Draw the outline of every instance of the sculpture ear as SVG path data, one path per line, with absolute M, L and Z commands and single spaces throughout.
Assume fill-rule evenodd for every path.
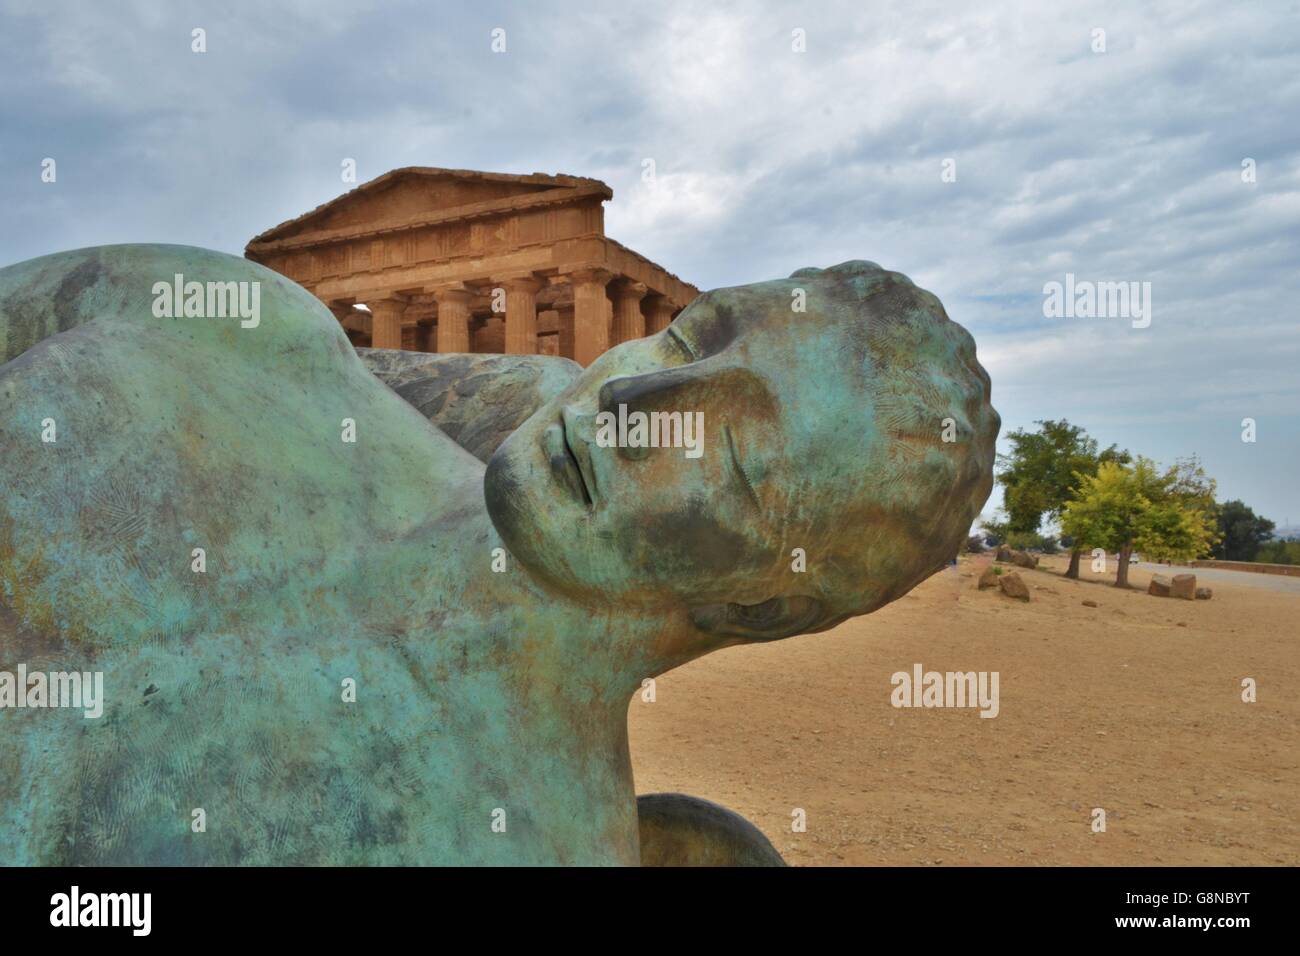
M 819 599 L 802 595 L 776 597 L 754 605 L 742 605 L 734 603 L 702 605 L 691 609 L 691 619 L 696 626 L 708 632 L 738 636 L 753 641 L 776 640 L 812 630 L 819 630 L 825 616 L 825 607 Z

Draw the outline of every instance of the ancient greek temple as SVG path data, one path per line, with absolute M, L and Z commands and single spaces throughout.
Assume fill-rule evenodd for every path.
M 266 231 L 248 243 L 245 255 L 305 286 L 336 314 L 354 346 L 434 352 L 475 352 L 561 355 L 587 365 L 613 345 L 662 330 L 700 290 L 604 234 L 603 204 L 613 191 L 600 180 L 564 175 L 517 175 L 423 167 L 395 169 L 305 214 Z

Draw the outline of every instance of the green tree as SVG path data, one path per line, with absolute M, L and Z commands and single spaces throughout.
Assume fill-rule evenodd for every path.
M 1215 539 L 1212 511 L 1206 507 L 1206 492 L 1212 505 L 1214 485 L 1195 460 L 1182 461 L 1162 473 L 1151 460 L 1139 456 L 1131 466 L 1112 461 L 1100 463 L 1096 474 L 1082 476 L 1078 494 L 1063 508 L 1062 527 L 1075 539 L 1077 548 L 1098 547 L 1119 553 L 1116 587 L 1128 587 L 1129 560 L 1135 549 L 1154 560 L 1181 561 L 1206 553 Z
M 1219 505 L 1216 518 L 1219 541 L 1213 548 L 1213 556 L 1223 560 L 1246 561 L 1255 561 L 1261 548 L 1271 537 L 1275 526 L 1272 521 L 1258 516 L 1242 501 L 1235 499 Z
M 1101 462 L 1129 463 L 1130 455 L 1112 445 L 1100 452 L 1096 440 L 1087 435 L 1083 429 L 1064 420 L 1040 420 L 1037 431 L 1016 430 L 1006 435 L 1012 451 L 999 457 L 998 481 L 1003 485 L 1008 535 L 1036 535 L 1043 520 L 1059 521 L 1066 503 L 1075 496 L 1081 477 L 1095 474 Z M 1077 579 L 1079 571 L 1080 547 L 1071 547 L 1070 564 L 1065 576 Z
M 1196 455 L 1186 458 L 1178 459 L 1175 464 L 1166 474 L 1168 492 L 1188 507 L 1202 512 L 1209 517 L 1213 524 L 1218 507 L 1215 500 L 1217 485 L 1215 481 L 1206 474 Z
M 1168 495 L 1190 514 L 1194 538 L 1198 543 L 1196 552 L 1183 554 L 1182 550 L 1167 558 L 1158 553 L 1151 553 L 1156 560 L 1185 560 L 1211 554 L 1213 545 L 1218 541 L 1217 518 L 1219 506 L 1216 502 L 1217 482 L 1206 474 L 1198 458 L 1194 456 L 1178 459 L 1165 475 Z
M 1300 564 L 1300 540 L 1290 539 L 1278 539 L 1269 541 L 1262 545 L 1257 556 L 1258 561 L 1266 563 L 1286 564 L 1291 565 Z

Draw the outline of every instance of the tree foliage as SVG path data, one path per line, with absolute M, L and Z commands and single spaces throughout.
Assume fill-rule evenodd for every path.
M 1262 547 L 1272 537 L 1274 522 L 1256 515 L 1243 501 L 1234 499 L 1223 503 L 1218 507 L 1216 524 L 1219 541 L 1213 548 L 1214 557 L 1224 560 L 1255 561 Z
M 1300 540 L 1290 539 L 1278 539 L 1268 541 L 1260 547 L 1255 560 L 1266 563 L 1286 564 L 1293 565 L 1300 564 Z
M 1076 497 L 1066 504 L 1061 521 L 1064 531 L 1075 539 L 1077 547 L 1097 547 L 1120 554 L 1116 584 L 1127 585 L 1128 558 L 1135 550 L 1156 561 L 1185 561 L 1207 553 L 1215 539 L 1214 482 L 1208 478 L 1195 459 L 1183 460 L 1162 473 L 1152 460 L 1139 456 L 1130 466 L 1113 461 L 1100 463 L 1096 475 L 1082 475 Z
M 1058 520 L 1066 503 L 1076 494 L 1081 476 L 1094 475 L 1100 462 L 1129 463 L 1130 455 L 1112 445 L 1099 452 L 1097 442 L 1080 427 L 1063 420 L 1040 420 L 1039 430 L 1031 432 L 1019 429 L 1008 434 L 1011 450 L 1008 454 L 1000 455 L 998 479 L 1004 488 L 1004 508 L 1008 516 L 1007 529 L 1010 533 L 1035 534 L 1043 519 Z
M 1006 543 L 1011 549 L 1040 551 L 1046 554 L 1057 554 L 1059 549 L 1057 537 L 1035 533 L 1013 532 L 1008 535 Z

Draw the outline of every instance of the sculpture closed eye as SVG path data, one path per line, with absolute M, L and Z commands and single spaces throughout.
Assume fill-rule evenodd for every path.
M 839 621 L 828 621 L 825 605 L 817 598 L 797 594 L 772 598 L 757 604 L 748 606 L 731 603 L 723 605 L 708 605 L 693 609 L 692 620 L 700 629 L 714 633 L 731 635 L 753 641 L 774 640 L 828 627 Z

